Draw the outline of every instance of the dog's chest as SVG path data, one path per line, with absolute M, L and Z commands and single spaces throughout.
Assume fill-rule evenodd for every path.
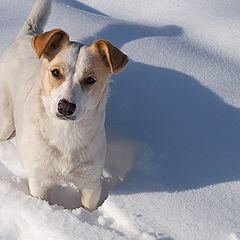
M 64 178 L 65 179 L 71 180 L 72 177 L 77 174 L 79 178 L 80 177 L 83 177 L 89 174 L 94 164 L 88 157 L 86 152 L 82 151 L 77 151 L 79 152 L 71 153 L 66 153 L 59 155 L 58 161 L 56 158 L 56 160 L 53 169 L 59 176 Z
M 57 172 L 60 176 L 69 176 L 77 172 L 82 175 L 88 174 L 88 173 L 94 165 L 94 157 L 95 153 L 91 150 L 95 149 L 94 144 L 94 138 L 90 138 L 88 134 L 85 131 L 78 127 L 73 126 L 69 127 L 65 126 L 61 128 L 47 129 L 42 132 L 43 140 L 45 142 L 47 158 L 45 159 L 49 159 L 48 164 L 52 170 Z
M 67 141 L 67 143 L 65 138 L 64 144 L 61 143 L 62 139 L 61 140 L 59 136 L 59 140 L 54 142 L 55 143 L 60 143 L 57 146 L 53 145 L 53 140 L 48 143 L 46 148 L 45 148 L 47 164 L 49 172 L 52 172 L 54 176 L 55 174 L 64 180 L 71 181 L 77 172 L 78 177 L 82 177 L 86 176 L 91 172 L 93 167 L 94 167 L 94 163 L 91 157 L 91 153 L 86 147 L 82 147 L 81 143 L 77 145 L 77 142 Z
M 68 124 L 62 121 L 62 122 L 58 121 L 54 122 L 45 120 L 40 120 L 39 123 L 40 133 L 41 137 L 46 144 L 55 148 L 60 152 L 65 155 L 68 156 L 76 155 L 76 152 L 80 151 L 80 149 L 84 149 L 85 148 L 84 144 L 87 140 L 86 134 L 84 130 L 84 129 L 77 125 L 72 124 Z

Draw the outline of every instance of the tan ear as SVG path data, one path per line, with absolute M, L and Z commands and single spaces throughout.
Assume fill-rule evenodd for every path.
M 117 48 L 111 44 L 111 43 L 106 40 L 98 40 L 94 42 L 93 43 L 91 47 L 91 48 L 98 51 L 99 52 L 107 67 L 110 69 L 111 73 L 116 73 L 120 72 L 123 68 L 128 62 L 128 57 Z
M 69 42 L 69 35 L 62 30 L 60 29 L 55 29 L 50 31 L 42 33 L 42 34 L 34 36 L 32 39 L 32 46 L 36 53 L 38 57 L 39 58 L 43 57 L 42 56 L 46 58 L 50 61 L 56 56 L 58 52 L 62 49 L 63 45 Z

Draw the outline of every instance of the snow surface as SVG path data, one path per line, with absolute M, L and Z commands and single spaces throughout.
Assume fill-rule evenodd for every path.
M 107 113 L 107 129 L 110 134 L 122 140 L 119 146 L 121 154 L 126 148 L 124 161 L 118 161 L 115 176 L 120 174 L 121 179 L 125 177 L 125 168 L 131 168 L 131 157 L 127 157 L 132 140 L 142 147 L 138 154 L 138 159 L 128 177 L 111 192 L 110 196 L 96 212 L 90 213 L 82 209 L 68 210 L 56 205 L 51 206 L 46 202 L 30 197 L 28 193 L 26 177 L 17 157 L 14 141 L 1 143 L 0 148 L 0 236 L 0 240 L 58 239 L 94 239 L 199 240 L 240 240 L 240 84 L 240 43 L 240 2 L 236 0 L 221 1 L 217 0 L 170 0 L 144 0 L 110 0 L 56 0 L 46 29 L 60 27 L 68 32 L 73 40 L 78 40 L 88 43 L 97 38 L 106 38 L 127 53 L 131 60 L 125 72 L 113 77 L 112 90 Z M 0 52 L 2 53 L 18 33 L 24 19 L 30 11 L 33 0 L 0 0 Z M 62 200 L 67 204 L 66 193 Z M 73 196 L 69 201 L 76 201 Z M 113 169 L 115 163 L 108 168 Z M 71 202 L 69 208 L 75 204 Z

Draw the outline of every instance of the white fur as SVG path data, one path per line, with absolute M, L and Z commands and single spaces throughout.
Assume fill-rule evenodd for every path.
M 68 75 L 68 79 L 58 88 L 52 91 L 49 96 L 41 96 L 41 84 L 43 76 L 43 70 L 44 61 L 38 59 L 31 46 L 32 33 L 41 31 L 46 21 L 50 1 L 43 1 L 41 0 L 36 2 L 34 7 L 20 34 L 21 35 L 6 52 L 2 58 L 0 64 L 0 94 L 1 98 L 0 105 L 1 118 L 0 133 L 0 140 L 5 140 L 11 138 L 16 130 L 17 149 L 29 178 L 29 186 L 31 195 L 48 200 L 49 198 L 49 193 L 53 186 L 73 182 L 80 190 L 82 195 L 81 200 L 83 206 L 90 210 L 96 209 L 101 191 L 100 177 L 105 160 L 106 150 L 106 145 L 104 123 L 105 119 L 106 89 L 102 92 L 100 102 L 97 107 L 96 103 L 91 99 L 90 95 L 81 91 L 79 84 L 81 69 L 85 67 L 91 62 L 87 47 L 82 47 L 78 55 L 74 54 L 74 50 L 70 50 L 64 54 L 65 62 L 72 63 L 79 71 L 73 75 Z M 60 120 L 55 117 L 57 104 L 62 97 L 77 102 L 76 121 L 68 121 Z M 77 56 L 76 60 L 73 59 Z

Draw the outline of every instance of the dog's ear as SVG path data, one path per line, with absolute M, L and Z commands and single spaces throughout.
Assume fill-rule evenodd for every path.
M 60 29 L 55 29 L 50 31 L 42 33 L 42 34 L 34 36 L 32 39 L 32 46 L 36 53 L 38 57 L 39 58 L 43 57 L 42 56 L 46 58 L 50 61 L 56 56 L 58 52 L 62 49 L 63 45 L 69 42 L 69 35 L 62 30 Z
M 96 51 L 98 51 L 105 64 L 110 70 L 111 73 L 116 73 L 120 72 L 123 68 L 128 62 L 128 57 L 117 48 L 114 46 L 109 42 L 105 40 L 96 40 L 90 47 Z

